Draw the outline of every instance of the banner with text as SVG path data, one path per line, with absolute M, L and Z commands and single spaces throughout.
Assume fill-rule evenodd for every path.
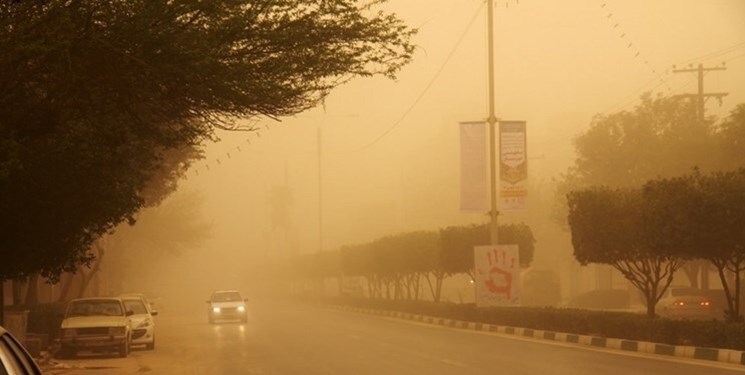
M 496 246 L 474 246 L 475 280 L 474 279 L 476 304 L 479 307 L 498 306 L 518 306 L 520 299 L 520 278 L 519 254 L 517 245 L 500 245 Z
M 487 128 L 485 122 L 460 122 L 461 164 L 460 178 L 461 198 L 461 210 L 467 212 L 484 212 L 489 211 L 491 202 L 489 199 L 489 183 L 488 168 L 487 143 Z
M 526 125 L 525 121 L 502 121 L 499 123 L 500 177 L 500 183 L 498 205 L 499 211 L 514 211 L 525 210 L 527 207 L 527 177 L 528 173 L 527 158 Z

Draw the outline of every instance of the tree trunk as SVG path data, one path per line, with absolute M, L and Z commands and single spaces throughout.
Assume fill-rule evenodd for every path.
M 647 316 L 650 318 L 655 318 L 656 316 L 656 300 L 655 296 L 652 295 L 657 293 L 647 293 L 646 299 L 647 301 L 646 305 L 647 309 Z
M 434 285 L 429 273 L 425 275 L 431 294 L 432 298 L 434 302 L 439 302 L 440 287 L 439 286 L 438 280 L 440 279 L 440 275 L 439 274 L 435 272 L 431 272 L 432 277 L 433 275 L 434 281 Z
M 740 293 L 741 286 L 740 279 L 741 277 L 739 267 L 735 266 L 735 288 L 734 305 L 734 309 L 733 320 L 737 322 L 742 322 L 743 319 L 740 313 Z
M 415 301 L 418 300 L 419 300 L 420 291 L 421 279 L 421 275 L 417 273 L 415 277 L 414 284 L 414 292 L 413 297 Z
M 698 289 L 699 287 L 698 276 L 702 267 L 700 261 L 696 260 L 690 261 L 685 263 L 682 268 L 690 282 L 690 287 Z
M 74 280 L 76 274 L 66 273 L 61 276 L 61 281 L 62 285 L 59 296 L 57 302 L 66 302 L 68 299 L 68 295 Z
M 429 285 L 431 293 L 433 300 L 433 302 L 438 303 L 440 302 L 441 296 L 442 285 L 444 277 L 444 273 L 431 273 L 434 278 L 434 285 L 427 274 L 427 281 Z
M 19 280 L 13 280 L 12 283 L 12 306 L 19 306 L 23 304 L 23 302 L 21 299 L 22 289 L 24 282 Z
M 730 322 L 735 318 L 734 311 L 735 309 L 733 296 L 726 273 L 726 262 L 714 261 L 711 263 L 713 263 L 717 269 L 725 294 L 725 297 L 727 301 L 727 306 L 728 310 L 725 312 L 726 320 Z
M 34 274 L 30 276 L 27 282 L 27 287 L 25 301 L 25 306 L 33 306 L 38 304 L 38 284 L 39 274 Z
M 81 278 L 81 282 L 80 287 L 78 291 L 78 298 L 83 297 L 91 281 L 100 269 L 102 259 L 105 254 L 105 249 L 101 243 L 102 239 L 99 239 L 94 242 L 93 246 L 96 252 L 95 260 L 93 264 L 90 268 L 90 271 L 86 273 L 83 268 L 80 268 L 79 271 Z
M 701 277 L 701 283 L 700 288 L 703 290 L 708 290 L 710 289 L 709 266 L 710 263 L 707 261 L 703 261 L 701 265 L 701 271 L 700 269 Z

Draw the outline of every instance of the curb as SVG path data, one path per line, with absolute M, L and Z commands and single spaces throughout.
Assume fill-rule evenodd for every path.
M 518 327 L 502 326 L 490 324 L 457 320 L 393 311 L 369 309 L 346 306 L 332 305 L 336 309 L 364 314 L 395 318 L 448 327 L 459 329 L 506 334 L 537 339 L 541 339 L 609 349 L 650 354 L 689 358 L 719 362 L 745 365 L 745 351 L 665 344 L 641 341 L 601 337 L 540 330 Z

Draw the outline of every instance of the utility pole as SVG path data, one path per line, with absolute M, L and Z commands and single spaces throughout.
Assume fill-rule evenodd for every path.
M 697 102 L 697 120 L 702 124 L 705 120 L 705 100 L 710 97 L 715 97 L 721 100 L 721 98 L 728 95 L 728 93 L 704 93 L 704 73 L 710 71 L 717 71 L 726 70 L 726 66 L 720 66 L 705 68 L 704 69 L 703 64 L 698 64 L 697 68 L 675 69 L 672 71 L 675 73 L 697 73 L 698 83 L 698 90 L 697 94 L 687 94 L 677 95 L 680 97 L 688 97 L 695 98 Z
M 684 97 L 695 98 L 696 102 L 697 120 L 700 124 L 703 124 L 705 120 L 705 102 L 708 97 L 715 97 L 721 101 L 721 98 L 728 95 L 728 93 L 704 93 L 704 73 L 710 71 L 718 71 L 727 70 L 725 65 L 706 68 L 701 63 L 695 68 L 689 65 L 689 68 L 681 69 L 675 69 L 675 65 L 673 72 L 676 73 L 696 73 L 698 82 L 698 92 L 695 94 L 686 94 L 678 95 L 678 97 Z M 701 273 L 701 283 L 700 288 L 704 290 L 709 290 L 709 268 L 707 262 L 702 262 L 700 271 Z
M 490 217 L 490 244 L 494 246 L 498 245 L 498 227 L 497 192 L 496 135 L 496 124 L 498 120 L 495 114 L 494 71 L 494 58 L 493 35 L 493 0 L 487 0 L 488 24 L 488 62 L 489 106 L 489 116 L 487 120 L 489 125 L 490 147 L 490 194 L 491 208 L 489 213 Z
M 320 124 L 317 129 L 317 163 L 318 201 L 318 248 L 318 253 L 323 252 L 323 202 L 322 179 L 322 127 Z

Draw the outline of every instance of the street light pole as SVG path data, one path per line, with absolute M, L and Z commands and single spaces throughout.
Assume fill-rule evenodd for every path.
M 319 125 L 317 131 L 317 163 L 318 161 L 317 169 L 318 177 L 317 175 L 318 189 L 318 253 L 323 252 L 323 201 L 322 178 L 322 127 L 323 126 Z
M 490 244 L 496 246 L 498 241 L 498 226 L 497 195 L 497 174 L 496 155 L 497 151 L 496 138 L 496 124 L 498 120 L 495 115 L 494 72 L 493 21 L 493 0 L 487 0 L 488 26 L 488 68 L 489 100 L 489 115 L 488 119 L 490 140 L 490 194 L 491 208 L 489 213 L 490 219 Z

